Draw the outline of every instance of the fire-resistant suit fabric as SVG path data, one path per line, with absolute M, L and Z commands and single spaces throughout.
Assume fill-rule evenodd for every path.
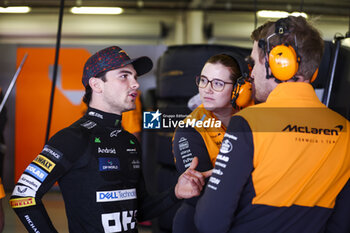
M 199 164 L 196 170 L 201 171 L 206 171 L 212 169 L 215 163 L 216 157 L 219 151 L 226 128 L 215 116 L 211 111 L 206 110 L 202 104 L 201 104 L 183 120 L 185 127 L 178 127 L 175 132 L 173 139 L 173 151 L 175 158 L 177 171 L 180 175 L 189 167 L 194 157 L 198 157 Z M 196 233 L 197 230 L 194 224 L 194 219 L 195 207 L 198 197 L 195 197 L 188 200 L 184 200 L 180 207 L 177 211 L 173 221 L 173 233 Z M 200 125 L 196 124 L 197 121 L 201 121 Z
M 135 137 L 121 128 L 121 116 L 89 108 L 84 116 L 70 126 L 60 131 L 53 136 L 44 147 L 42 151 L 29 165 L 19 179 L 12 194 L 10 202 L 16 213 L 29 232 L 56 232 L 41 200 L 43 196 L 53 185 L 57 180 L 64 199 L 69 228 L 70 232 L 74 233 L 89 232 L 93 233 L 102 232 L 137 232 L 137 222 L 152 218 L 169 208 L 177 202 L 174 192 L 174 188 L 155 196 L 148 195 L 142 173 L 140 146 Z
M 246 108 L 233 117 L 230 122 L 223 140 L 213 173 L 208 182 L 203 195 L 196 205 L 195 219 L 196 225 L 201 232 L 245 232 L 304 233 L 334 232 L 341 233 L 350 232 L 350 222 L 348 221 L 350 214 L 350 126 L 348 121 L 337 113 L 329 109 L 319 101 L 311 85 L 306 83 L 288 83 L 280 83 L 270 94 L 265 103 Z

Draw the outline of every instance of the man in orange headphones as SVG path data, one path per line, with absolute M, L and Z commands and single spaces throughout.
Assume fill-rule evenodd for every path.
M 315 93 L 310 83 L 315 77 L 323 54 L 323 41 L 318 31 L 314 28 L 303 17 L 287 17 L 274 22 L 268 22 L 251 33 L 254 44 L 250 59 L 255 63 L 251 74 L 255 99 L 261 103 L 241 110 L 231 120 L 226 132 L 212 173 L 203 195 L 196 204 L 195 222 L 199 232 L 274 232 L 293 233 L 334 232 L 341 233 L 350 232 L 350 181 L 350 124 L 347 120 L 321 103 Z

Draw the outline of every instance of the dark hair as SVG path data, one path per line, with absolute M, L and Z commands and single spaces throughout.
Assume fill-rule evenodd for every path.
M 209 58 L 206 63 L 217 64 L 221 64 L 226 67 L 230 69 L 231 72 L 230 79 L 235 83 L 237 79 L 241 76 L 241 72 L 237 61 L 232 57 L 226 54 L 217 54 L 219 55 L 215 55 Z
M 278 45 L 282 43 L 292 45 L 295 49 L 295 36 L 298 46 L 298 53 L 301 57 L 301 61 L 296 75 L 302 75 L 306 79 L 310 79 L 320 64 L 323 56 L 324 43 L 320 35 L 319 31 L 306 21 L 304 17 L 299 16 L 299 17 L 290 16 L 285 19 L 289 27 L 289 31 L 286 35 L 281 38 L 278 36 L 274 36 L 269 40 L 270 44 L 270 48 L 274 46 Z M 254 41 L 258 41 L 262 39 L 266 42 L 267 37 L 275 32 L 275 22 L 268 21 L 264 24 L 256 29 L 252 32 L 251 37 Z M 263 49 L 259 48 L 259 55 L 260 59 L 264 59 L 265 55 Z
M 85 86 L 85 93 L 82 100 L 83 100 L 84 103 L 88 106 L 91 100 L 92 94 L 92 90 L 89 84 Z M 103 81 L 105 82 L 106 80 L 106 73 L 109 71 L 105 71 L 101 72 L 95 76 L 95 78 L 99 78 Z

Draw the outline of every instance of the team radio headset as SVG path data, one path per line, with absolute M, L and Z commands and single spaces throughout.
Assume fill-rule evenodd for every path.
M 265 57 L 266 79 L 275 78 L 275 81 L 278 83 L 292 79 L 295 81 L 298 79 L 295 76 L 298 70 L 301 59 L 298 53 L 298 47 L 297 42 L 296 35 L 294 35 L 294 40 L 295 48 L 287 43 L 281 43 L 275 46 L 271 50 L 269 40 L 275 36 L 279 36 L 281 42 L 282 37 L 290 33 L 289 29 L 288 18 L 284 18 L 279 20 L 275 22 L 275 32 L 267 37 L 266 42 L 263 38 L 258 41 L 258 47 L 264 50 Z M 318 68 L 317 68 L 309 82 L 313 82 L 316 78 L 318 74 Z M 269 66 L 271 71 L 272 75 L 269 74 Z
M 234 54 L 225 52 L 224 54 L 231 57 L 233 59 L 238 63 L 240 70 L 242 75 L 236 80 L 232 93 L 232 98 L 231 103 L 234 108 L 239 110 L 254 104 L 254 101 L 252 95 L 252 85 L 250 81 L 248 80 L 249 78 L 250 71 L 248 67 L 248 65 L 244 60 L 244 59 Z

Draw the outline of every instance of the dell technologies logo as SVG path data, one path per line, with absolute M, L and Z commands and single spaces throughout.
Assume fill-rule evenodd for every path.
M 136 189 L 134 188 L 132 189 L 117 190 L 109 191 L 104 191 L 96 192 L 96 201 L 99 202 L 105 202 L 122 201 L 135 199 L 137 198 Z

